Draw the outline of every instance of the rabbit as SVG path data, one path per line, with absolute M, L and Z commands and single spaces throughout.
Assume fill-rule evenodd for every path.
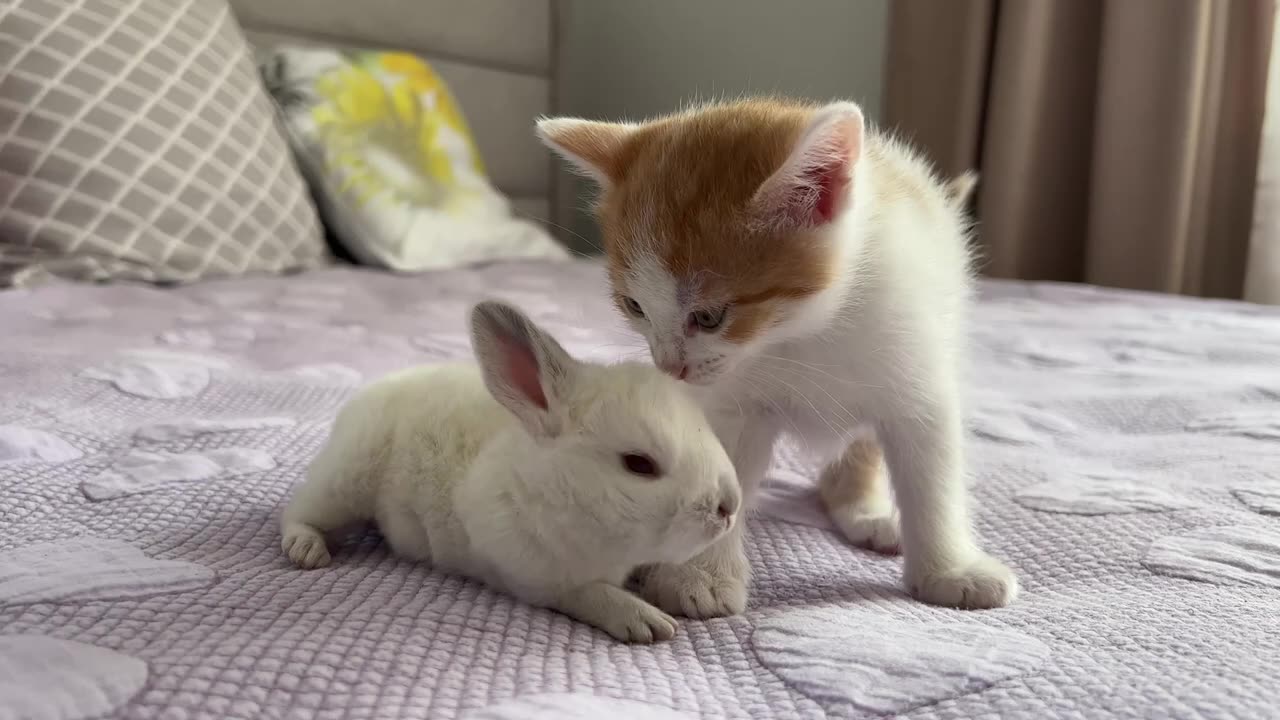
M 547 607 L 601 629 L 619 640 L 644 643 L 672 639 L 678 627 L 672 617 L 625 589 L 626 577 L 639 566 L 687 561 L 733 528 L 741 505 L 741 491 L 733 464 L 697 403 L 675 381 L 648 364 L 628 363 L 606 366 L 575 361 L 558 342 L 510 305 L 488 300 L 471 309 L 471 339 L 477 362 L 422 366 L 395 373 L 363 389 L 339 412 L 328 440 L 282 513 L 282 550 L 301 568 L 319 568 L 331 562 L 323 533 L 360 521 L 373 520 L 395 554 L 477 579 L 533 605 Z

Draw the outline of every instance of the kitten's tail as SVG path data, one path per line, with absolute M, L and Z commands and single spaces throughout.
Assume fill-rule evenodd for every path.
M 979 177 L 977 172 L 969 170 L 950 180 L 944 185 L 944 190 L 949 201 L 953 207 L 963 210 L 967 208 L 970 202 L 972 194 L 978 182 Z

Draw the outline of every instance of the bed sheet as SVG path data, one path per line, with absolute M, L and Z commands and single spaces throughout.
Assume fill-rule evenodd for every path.
M 320 572 L 293 569 L 280 551 L 276 516 L 342 403 L 360 383 L 405 365 L 468 357 L 465 314 L 474 300 L 494 296 L 517 302 L 579 355 L 600 359 L 645 355 L 605 301 L 604 274 L 594 262 L 507 264 L 409 277 L 338 268 L 282 278 L 244 278 L 173 288 L 55 284 L 0 295 L 0 719 L 31 718 L 787 718 L 900 716 L 913 719 L 1134 717 L 1251 718 L 1280 717 L 1280 316 L 1274 309 L 1068 286 L 986 283 L 973 318 L 968 432 L 975 525 L 985 547 L 1017 568 L 1024 590 L 1015 606 L 981 613 L 932 608 L 909 600 L 899 588 L 900 561 L 849 548 L 819 512 L 810 465 L 790 447 L 779 451 L 760 513 L 750 522 L 749 553 L 756 575 L 744 616 L 683 623 L 674 642 L 630 647 L 556 613 L 526 606 L 480 585 L 391 557 L 373 532 L 352 536 Z

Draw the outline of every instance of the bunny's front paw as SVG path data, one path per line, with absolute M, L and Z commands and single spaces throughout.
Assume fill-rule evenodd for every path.
M 614 616 L 603 620 L 598 626 L 617 639 L 624 642 L 645 644 L 673 639 L 678 629 L 676 619 L 647 603 L 638 600 L 634 605 L 627 607 L 620 607 Z
M 746 580 L 743 574 L 734 573 L 725 566 L 702 567 L 696 560 L 682 565 L 660 565 L 645 569 L 637 578 L 640 595 L 664 610 L 673 614 L 702 619 L 735 615 L 745 611 L 747 596 Z
M 307 525 L 300 523 L 288 523 L 285 528 L 281 545 L 282 549 L 297 566 L 306 569 L 313 569 L 327 566 L 331 559 L 324 537 L 319 531 Z
M 669 640 L 675 636 L 677 624 L 674 619 L 662 611 L 621 588 L 601 582 L 595 582 L 572 590 L 564 594 L 550 606 L 563 613 L 600 629 L 621 641 L 635 643 L 647 643 Z

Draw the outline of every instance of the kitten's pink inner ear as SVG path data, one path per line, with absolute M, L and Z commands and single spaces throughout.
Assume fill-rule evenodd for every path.
M 812 221 L 816 224 L 823 224 L 833 221 L 839 209 L 839 203 L 847 194 L 851 179 L 850 162 L 833 162 L 810 170 L 807 182 L 817 189 L 818 196 L 813 209 Z
M 540 409 L 547 410 L 549 406 L 547 398 L 542 386 L 537 358 L 532 349 L 508 337 L 499 337 L 498 342 L 502 351 L 506 376 L 511 385 L 530 402 Z
M 831 222 L 843 211 L 850 194 L 854 168 L 861 155 L 863 136 L 863 121 L 860 111 L 841 106 L 822 111 L 799 141 L 783 165 L 761 185 L 754 199 L 759 216 L 766 224 L 789 229 L 820 226 Z

